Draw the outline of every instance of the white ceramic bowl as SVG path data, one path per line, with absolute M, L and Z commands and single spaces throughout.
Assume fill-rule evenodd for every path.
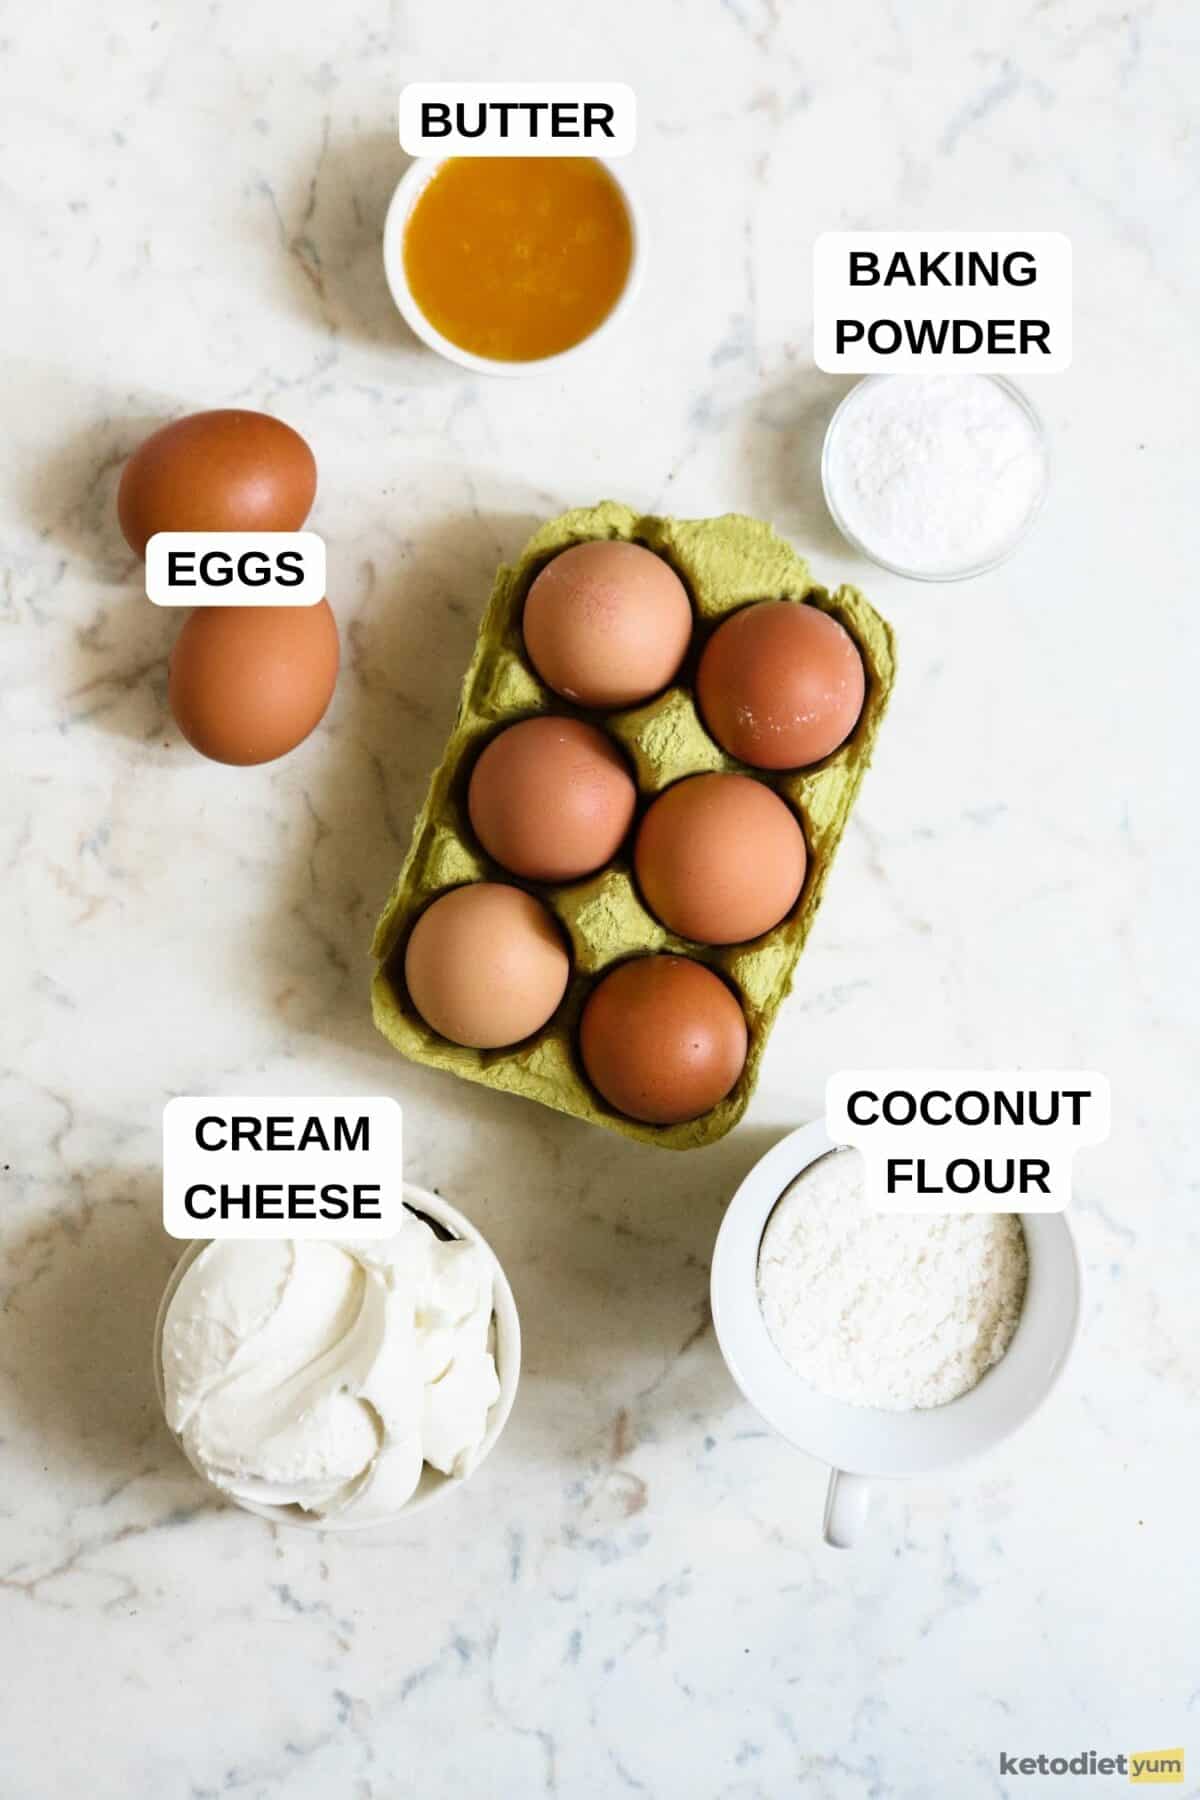
M 592 333 L 575 345 L 548 357 L 524 361 L 501 360 L 483 357 L 461 348 L 446 338 L 429 322 L 413 296 L 404 266 L 403 241 L 408 218 L 421 192 L 447 158 L 432 157 L 415 160 L 399 181 L 389 206 L 383 233 L 383 259 L 386 278 L 396 306 L 415 335 L 430 348 L 448 360 L 475 372 L 509 378 L 537 375 L 556 370 L 609 334 L 630 312 L 644 275 L 646 259 L 646 230 L 644 217 L 626 178 L 608 160 L 600 159 L 620 194 L 628 214 L 632 241 L 631 262 L 625 286 L 613 308 Z
M 1022 543 L 1042 510 L 1050 479 L 1051 460 L 1048 434 L 1041 416 L 1023 391 L 999 375 L 982 375 L 977 378 L 991 381 L 1019 407 L 1032 427 L 1042 455 L 1043 467 L 1041 485 L 1032 505 L 1007 540 L 987 558 L 950 569 L 931 571 L 900 564 L 885 557 L 848 524 L 841 507 L 832 471 L 838 437 L 853 409 L 861 403 L 870 385 L 899 378 L 889 374 L 876 374 L 863 377 L 846 393 L 832 415 L 824 438 L 821 461 L 821 479 L 826 506 L 837 528 L 849 544 L 877 566 L 907 579 L 937 583 L 963 581 L 986 573 L 1004 564 Z
M 206 1485 L 226 1502 L 275 1523 L 303 1529 L 345 1533 L 379 1531 L 395 1521 L 452 1495 L 472 1479 L 499 1439 L 510 1414 L 518 1386 L 521 1361 L 521 1338 L 519 1320 L 510 1284 L 492 1248 L 467 1218 L 438 1195 L 405 1183 L 405 1205 L 450 1236 L 476 1243 L 492 1267 L 493 1291 L 492 1349 L 501 1392 L 489 1412 L 486 1435 L 467 1477 L 447 1476 L 425 1464 L 418 1486 L 392 1520 L 356 1520 L 352 1514 L 325 1519 L 297 1507 L 238 1500 L 214 1486 L 190 1456 L 188 1461 Z M 162 1364 L 162 1337 L 167 1311 L 185 1271 L 208 1244 L 207 1239 L 188 1243 L 168 1281 L 158 1311 L 154 1333 L 154 1378 L 160 1406 L 164 1403 Z M 179 1438 L 172 1433 L 185 1457 L 188 1452 Z
M 832 1466 L 825 1520 L 826 1541 L 841 1547 L 851 1542 L 866 1520 L 870 1478 L 913 1476 L 954 1466 L 997 1444 L 1030 1418 L 1058 1382 L 1075 1341 L 1081 1306 L 1081 1272 L 1072 1233 L 1063 1214 L 1021 1214 L 1028 1256 L 1028 1280 L 1021 1316 L 1007 1352 L 972 1389 L 942 1406 L 903 1412 L 856 1406 L 823 1395 L 791 1370 L 770 1336 L 758 1302 L 757 1273 L 761 1240 L 772 1211 L 799 1175 L 835 1147 L 820 1121 L 789 1134 L 752 1169 L 732 1198 L 716 1240 L 711 1273 L 711 1303 L 718 1344 L 733 1378 L 750 1404 L 787 1441 Z

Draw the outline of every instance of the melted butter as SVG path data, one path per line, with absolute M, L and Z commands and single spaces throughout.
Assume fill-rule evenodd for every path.
M 415 301 L 429 322 L 454 345 L 478 355 L 502 361 L 528 361 L 559 353 L 591 335 L 612 310 L 627 282 L 632 258 L 631 222 L 619 189 L 603 166 L 593 158 L 455 158 L 449 158 L 425 186 L 410 214 L 404 237 L 404 268 Z

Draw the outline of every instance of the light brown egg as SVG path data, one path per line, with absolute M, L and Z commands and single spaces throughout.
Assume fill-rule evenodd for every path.
M 495 1048 L 516 1043 L 536 1032 L 548 1021 L 563 997 L 570 969 L 564 938 L 548 909 L 532 895 L 509 885 L 485 882 L 455 889 L 436 899 L 419 918 L 409 938 L 404 963 L 405 980 L 412 1003 L 430 1027 L 453 1042 L 476 1048 Z
M 153 433 L 128 460 L 121 478 L 117 501 L 120 526 L 131 548 L 141 556 L 150 537 L 160 531 L 288 531 L 301 529 L 312 507 L 317 485 L 316 464 L 308 444 L 294 429 L 269 414 L 239 409 L 219 409 L 186 416 Z
M 640 545 L 617 541 L 599 540 L 575 545 L 555 557 L 534 580 L 524 605 L 523 626 L 525 646 L 535 669 L 554 691 L 582 706 L 615 708 L 633 705 L 662 690 L 676 675 L 690 642 L 693 620 L 688 594 L 680 578 L 663 559 Z
M 665 791 L 648 810 L 639 829 L 635 851 L 636 874 L 645 902 L 662 923 L 683 937 L 707 944 L 732 944 L 755 938 L 775 926 L 794 906 L 803 884 L 808 856 L 802 829 L 788 805 L 763 783 L 743 775 L 711 773 L 682 780 Z
M 747 1047 L 747 1027 L 741 1007 L 731 991 L 715 974 L 692 960 L 659 954 L 619 964 L 597 984 L 586 1003 L 580 1027 L 580 1052 L 589 1077 L 601 1094 L 620 1113 L 649 1124 L 670 1124 L 692 1119 L 710 1110 L 735 1086 L 744 1066 Z
M 603 731 L 589 723 L 560 717 L 537 717 L 510 726 L 489 743 L 477 761 L 469 783 L 468 808 L 472 826 L 484 850 L 506 870 L 530 880 L 562 883 L 596 871 L 614 855 L 632 824 L 637 790 L 621 753 Z
M 327 600 L 310 607 L 201 607 L 188 616 L 174 645 L 169 665 L 168 698 L 179 728 L 193 747 L 212 760 L 240 766 L 270 762 L 298 746 L 322 719 L 333 693 L 339 665 L 338 632 Z
M 751 766 L 772 770 L 806 767 L 833 753 L 852 732 L 864 705 L 865 677 L 862 656 L 850 635 L 838 621 L 811 604 L 775 601 L 751 605 L 733 615 L 714 632 L 701 657 L 697 680 L 699 706 L 706 728 L 726 751 Z

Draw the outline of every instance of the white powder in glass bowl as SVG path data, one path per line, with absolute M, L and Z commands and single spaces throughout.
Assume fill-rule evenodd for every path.
M 843 1149 L 825 1156 L 792 1185 L 771 1214 L 761 1243 L 758 1270 L 758 1299 L 771 1339 L 794 1372 L 825 1395 L 847 1403 L 899 1411 L 938 1406 L 971 1389 L 1008 1348 L 1020 1317 L 1027 1277 L 1027 1253 L 1022 1225 L 1015 1214 L 872 1214 L 865 1209 L 862 1165 L 859 1153 Z
M 984 375 L 961 373 L 870 377 L 853 388 L 830 422 L 822 468 L 826 497 L 836 523 L 847 537 L 873 559 L 898 572 L 931 579 L 960 578 L 995 565 L 1012 550 L 1038 510 L 1047 481 L 1048 458 L 1043 428 L 1025 397 L 1002 380 Z

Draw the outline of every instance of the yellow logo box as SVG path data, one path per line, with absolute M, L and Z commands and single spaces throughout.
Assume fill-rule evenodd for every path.
M 1138 1785 L 1159 1784 L 1182 1784 L 1184 1780 L 1184 1747 L 1128 1753 L 1129 1783 Z

